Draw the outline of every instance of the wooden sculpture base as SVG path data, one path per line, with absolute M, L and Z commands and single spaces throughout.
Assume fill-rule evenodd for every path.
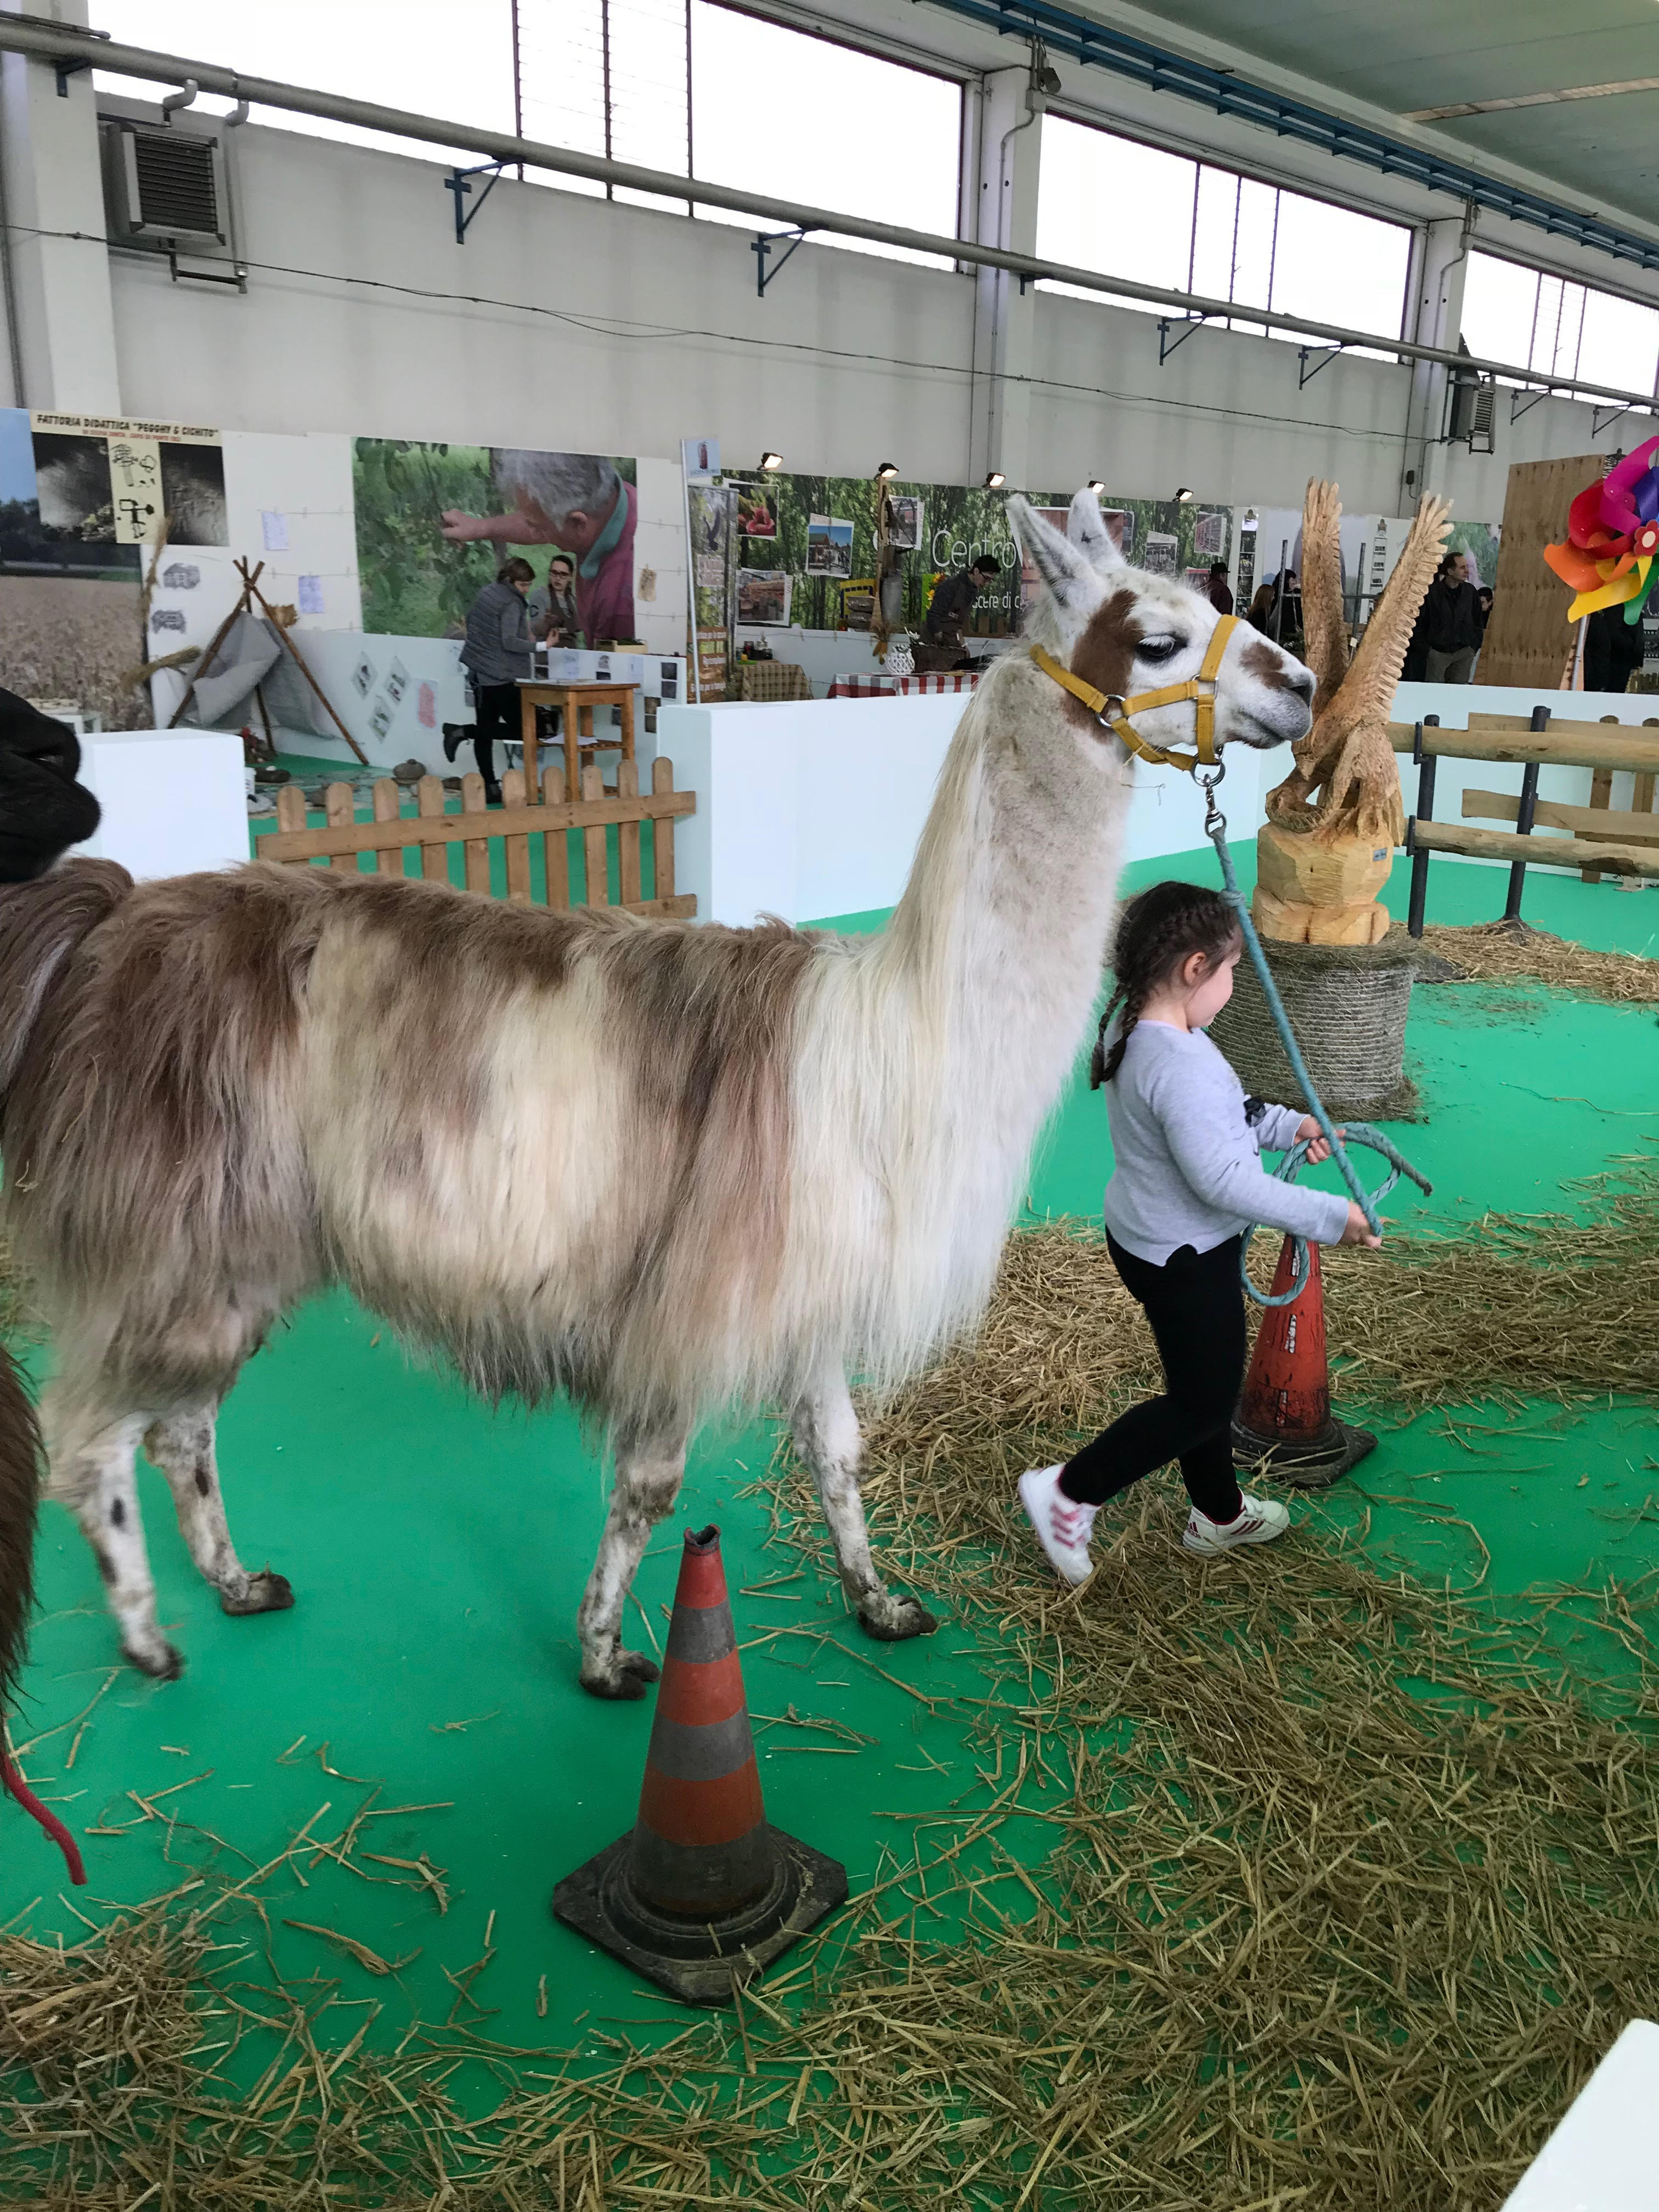
M 1251 911 L 1261 936 L 1287 942 L 1364 945 L 1380 942 L 1389 927 L 1389 916 L 1376 896 L 1389 878 L 1394 857 L 1392 847 L 1353 838 L 1317 843 L 1309 832 L 1291 830 L 1269 822 L 1258 833 L 1257 884 Z

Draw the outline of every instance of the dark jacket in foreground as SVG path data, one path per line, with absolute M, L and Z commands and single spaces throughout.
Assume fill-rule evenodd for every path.
M 70 846 L 91 836 L 100 817 L 97 800 L 76 781 L 81 750 L 73 731 L 11 692 L 0 688 L 0 882 L 27 881 L 42 873 Z

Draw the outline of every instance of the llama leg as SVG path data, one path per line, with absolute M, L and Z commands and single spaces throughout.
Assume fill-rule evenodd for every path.
M 797 1452 L 813 1474 L 835 1549 L 843 1589 L 866 1632 L 881 1641 L 897 1641 L 934 1631 L 937 1619 L 915 1598 L 890 1591 L 878 1574 L 871 1552 L 858 1479 L 862 1440 L 844 1375 L 835 1370 L 801 1398 L 793 1415 L 793 1433 Z
M 241 1565 L 230 1537 L 217 1471 L 215 1443 L 216 1406 L 211 1405 L 156 1421 L 144 1436 L 144 1451 L 168 1483 L 182 1533 L 197 1568 L 218 1593 L 222 1609 L 228 1614 L 241 1615 L 291 1607 L 295 1595 L 287 1579 L 267 1567 L 252 1575 Z
M 623 1609 L 653 1528 L 672 1510 L 684 1474 L 686 1440 L 682 1437 L 672 1445 L 618 1441 L 613 1492 L 598 1556 L 579 1611 L 582 1686 L 599 1698 L 629 1699 L 641 1698 L 660 1671 L 651 1660 L 623 1646 L 621 1632 Z
M 47 1390 L 41 1412 L 49 1460 L 47 1494 L 70 1508 L 94 1551 L 121 1632 L 123 1652 L 142 1670 L 161 1680 L 175 1679 L 183 1669 L 183 1657 L 163 1635 L 156 1620 L 155 1589 L 145 1545 L 135 1478 L 135 1455 L 145 1422 L 142 1413 L 111 1416 L 106 1407 L 75 1403 L 57 1389 Z

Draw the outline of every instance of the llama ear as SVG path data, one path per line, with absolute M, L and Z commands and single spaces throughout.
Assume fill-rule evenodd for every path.
M 1075 494 L 1070 504 L 1066 537 L 1097 571 L 1125 566 L 1121 552 L 1104 524 L 1097 494 L 1086 487 Z
M 1022 544 L 1037 574 L 1057 605 L 1064 607 L 1078 604 L 1094 578 L 1092 566 L 1069 541 L 1034 510 L 1023 496 L 1017 495 L 1009 500 L 1007 512 Z

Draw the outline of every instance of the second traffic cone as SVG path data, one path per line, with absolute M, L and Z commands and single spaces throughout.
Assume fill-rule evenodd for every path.
M 763 1970 L 848 1896 L 845 1868 L 768 1823 L 765 1815 L 716 1527 L 698 1532 L 687 1531 L 635 1825 L 634 1829 L 559 1883 L 552 1897 L 555 1914 L 688 2002 L 730 2002 L 737 1984 Z
M 1242 1468 L 1257 1469 L 1296 1487 L 1314 1488 L 1330 1486 L 1376 1446 L 1375 1435 L 1340 1421 L 1332 1413 L 1319 1247 L 1309 1244 L 1309 1277 L 1301 1295 L 1285 1305 L 1265 1307 L 1231 1430 L 1235 1462 Z M 1276 1297 L 1289 1291 L 1295 1279 L 1295 1238 L 1285 1236 L 1270 1290 Z

